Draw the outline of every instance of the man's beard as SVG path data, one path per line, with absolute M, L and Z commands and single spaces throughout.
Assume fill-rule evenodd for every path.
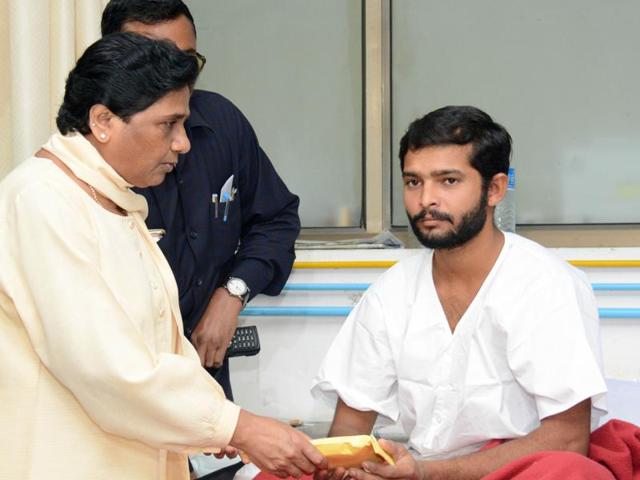
M 488 197 L 488 191 L 483 188 L 480 199 L 476 207 L 464 214 L 458 227 L 448 232 L 441 235 L 424 233 L 419 229 L 418 223 L 429 215 L 429 217 L 438 220 L 447 221 L 453 224 L 453 219 L 449 214 L 432 209 L 428 211 L 424 209 L 416 215 L 412 217 L 407 212 L 413 232 L 422 245 L 431 249 L 452 249 L 463 245 L 478 235 L 484 226 L 486 221 L 487 214 L 486 210 Z

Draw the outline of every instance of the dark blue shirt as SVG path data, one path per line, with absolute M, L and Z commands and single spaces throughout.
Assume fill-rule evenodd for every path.
M 230 101 L 215 93 L 195 90 L 190 101 L 191 115 L 185 125 L 192 149 L 185 155 L 181 155 L 177 166 L 159 186 L 139 190 L 147 199 L 149 206 L 147 225 L 150 229 L 164 228 L 167 234 L 158 242 L 177 279 L 185 333 L 188 337 L 202 316 L 215 289 L 225 283 L 229 276 L 240 277 L 249 286 L 251 298 L 259 293 L 277 295 L 287 280 L 295 258 L 294 243 L 300 228 L 298 213 L 299 198 L 288 190 L 259 144 L 255 134 L 247 119 Z M 226 222 L 224 218 L 225 205 L 219 204 L 217 219 L 211 194 L 219 194 L 224 183 L 233 174 L 233 186 L 238 189 L 235 199 L 230 202 Z

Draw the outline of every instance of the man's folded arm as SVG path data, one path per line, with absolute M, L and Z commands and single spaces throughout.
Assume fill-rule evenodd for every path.
M 378 415 L 376 411 L 363 411 L 352 408 L 338 398 L 337 404 L 329 434 L 330 437 L 335 436 L 344 436 L 353 435 L 370 434 Z
M 460 480 L 473 480 L 478 479 L 521 457 L 541 451 L 570 451 L 584 455 L 588 453 L 590 434 L 590 425 L 591 403 L 589 398 L 562 412 L 548 417 L 542 420 L 539 427 L 523 437 L 508 441 L 496 447 L 457 458 L 438 461 L 424 461 L 425 479 L 436 480 L 441 478 Z

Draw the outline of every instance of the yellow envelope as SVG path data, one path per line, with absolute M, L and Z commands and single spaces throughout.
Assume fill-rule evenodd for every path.
M 387 463 L 392 465 L 396 464 L 393 459 L 379 444 L 374 436 L 370 435 L 355 435 L 353 436 L 331 437 L 311 440 L 311 443 L 328 459 L 329 465 L 329 469 L 334 469 L 338 467 L 348 468 L 361 466 L 362 462 L 367 461 L 378 463 Z

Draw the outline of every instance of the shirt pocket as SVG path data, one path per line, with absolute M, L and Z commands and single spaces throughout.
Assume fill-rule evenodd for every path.
M 242 213 L 239 197 L 236 195 L 235 199 L 224 203 L 219 203 L 216 210 L 216 205 L 212 202 L 210 209 L 210 222 L 211 240 L 214 250 L 214 257 L 222 263 L 226 262 L 238 249 L 242 232 Z

